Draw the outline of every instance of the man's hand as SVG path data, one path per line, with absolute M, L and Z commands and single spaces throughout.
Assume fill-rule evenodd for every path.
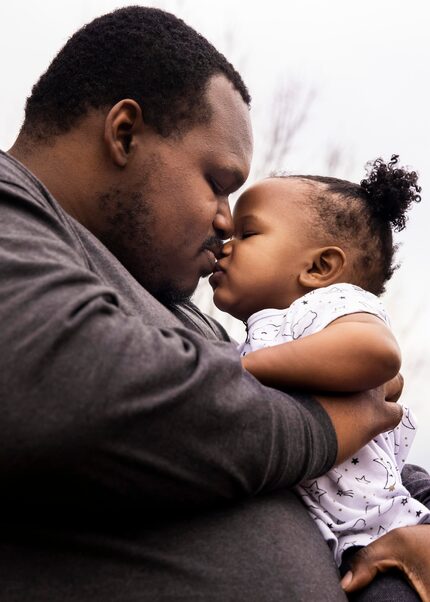
M 354 394 L 326 397 L 316 396 L 319 401 L 331 418 L 337 436 L 338 446 L 338 452 L 336 460 L 336 464 L 343 462 L 380 433 L 394 428 L 400 421 L 402 417 L 402 407 L 395 403 L 385 401 L 385 387 L 381 387 L 368 391 Z M 393 389 L 390 387 L 389 394 L 393 395 Z
M 395 529 L 358 551 L 351 561 L 352 570 L 343 577 L 341 584 L 346 593 L 350 593 L 367 585 L 372 581 L 378 572 L 383 572 L 391 568 L 397 568 L 403 572 L 406 578 L 424 602 L 430 602 L 430 525 L 417 525 Z

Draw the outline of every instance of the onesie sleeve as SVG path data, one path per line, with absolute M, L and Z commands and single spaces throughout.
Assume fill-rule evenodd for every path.
M 392 436 L 389 440 L 392 446 L 392 454 L 396 461 L 398 469 L 402 471 L 404 467 L 417 431 L 417 421 L 412 411 L 409 407 L 403 406 L 403 415 L 401 421 L 392 431 Z
M 312 291 L 294 302 L 290 308 L 290 323 L 291 340 L 295 340 L 322 330 L 332 322 L 341 317 L 356 313 L 369 313 L 376 316 L 389 326 L 389 318 L 379 298 L 355 285 L 343 283 L 333 285 Z

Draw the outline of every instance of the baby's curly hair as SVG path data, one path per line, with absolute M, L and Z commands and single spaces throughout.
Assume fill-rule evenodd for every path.
M 241 95 L 245 103 L 250 106 L 250 95 L 238 72 L 206 39 L 174 15 L 158 9 L 138 6 L 129 6 L 99 17 L 83 27 L 71 37 L 33 88 L 26 105 L 25 118 L 21 131 L 22 136 L 30 140 L 41 141 L 69 131 L 88 110 L 112 106 L 124 98 L 130 98 L 141 104 L 145 121 L 164 137 L 174 132 L 181 132 L 210 118 L 210 110 L 204 96 L 208 81 L 213 75 L 223 74 Z
M 312 198 L 312 203 L 319 216 L 322 230 L 333 239 L 341 241 L 347 247 L 353 245 L 355 252 L 355 260 L 353 266 L 355 284 L 377 295 L 381 295 L 385 290 L 385 284 L 392 276 L 398 265 L 394 265 L 394 256 L 398 246 L 393 243 L 392 231 L 403 231 L 407 220 L 406 214 L 413 202 L 419 202 L 421 189 L 418 183 L 418 174 L 398 165 L 399 155 L 392 155 L 391 160 L 386 162 L 379 158 L 366 164 L 367 177 L 358 184 L 330 177 L 301 175 L 291 177 L 325 184 L 324 188 L 318 187 Z

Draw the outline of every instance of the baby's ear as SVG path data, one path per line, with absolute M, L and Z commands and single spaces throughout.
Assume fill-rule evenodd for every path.
M 338 282 L 346 267 L 346 256 L 343 250 L 338 247 L 325 247 L 317 250 L 313 256 L 311 266 L 303 269 L 299 276 L 299 283 L 306 288 L 318 288 Z

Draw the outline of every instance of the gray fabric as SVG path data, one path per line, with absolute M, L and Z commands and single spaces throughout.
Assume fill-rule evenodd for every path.
M 428 508 L 430 508 L 430 476 L 427 471 L 420 467 L 415 465 L 409 464 L 410 465 L 405 465 L 402 471 L 402 479 L 404 484 L 412 496 L 418 500 Z
M 372 583 L 360 591 L 348 596 L 348 599 L 352 602 L 420 602 L 421 598 L 405 579 L 403 575 L 400 571 L 394 569 L 382 574 L 378 574 Z
M 2 602 L 31 600 L 116 601 L 181 599 L 224 600 L 344 600 L 330 554 L 304 509 L 285 487 L 326 471 L 335 462 L 336 440 L 329 418 L 316 402 L 304 396 L 296 399 L 264 387 L 242 370 L 234 346 L 218 339 L 224 335 L 191 306 L 169 311 L 143 290 L 117 260 L 86 229 L 65 214 L 41 184 L 18 163 L 2 153 L 0 157 L 0 401 L 0 473 L 2 508 L 0 556 L 0 595 Z

